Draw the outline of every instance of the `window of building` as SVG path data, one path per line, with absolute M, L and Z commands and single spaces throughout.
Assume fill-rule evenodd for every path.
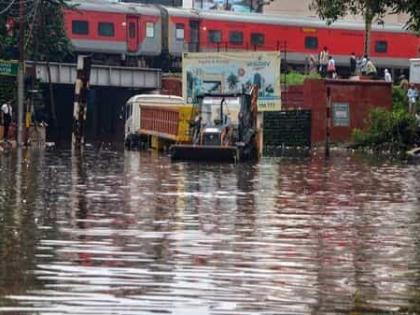
M 234 31 L 229 33 L 229 40 L 231 44 L 242 44 L 243 42 L 243 33 L 238 31 Z
M 387 41 L 376 41 L 375 46 L 375 51 L 378 53 L 387 53 L 388 49 L 388 45 Z
M 208 35 L 208 39 L 210 43 L 221 43 L 222 39 L 222 35 L 221 31 L 215 30 L 209 30 Z
M 98 27 L 98 33 L 100 36 L 104 36 L 113 37 L 115 33 L 114 29 L 114 25 L 113 23 L 103 22 L 99 22 Z
M 184 24 L 176 24 L 176 39 L 179 40 L 183 40 L 184 38 Z
M 149 38 L 154 38 L 155 34 L 155 26 L 153 22 L 147 22 L 146 25 L 146 37 Z
M 259 46 L 264 44 L 264 34 L 260 33 L 252 33 L 251 36 L 251 45 L 255 46 Z
M 318 47 L 318 38 L 313 36 L 308 36 L 306 37 L 305 38 L 305 49 L 317 49 Z
M 129 34 L 129 38 L 133 39 L 134 38 L 136 37 L 136 24 L 132 22 L 130 23 L 129 24 L 128 32 Z
M 72 33 L 74 34 L 85 35 L 89 34 L 89 25 L 88 21 L 77 20 L 73 20 L 72 23 Z

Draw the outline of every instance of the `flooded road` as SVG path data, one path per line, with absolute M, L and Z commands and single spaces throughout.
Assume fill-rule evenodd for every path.
M 361 157 L 336 154 L 327 162 L 317 157 L 304 160 L 265 159 L 254 165 L 171 163 L 168 157 L 136 152 L 104 152 L 86 151 L 83 156 L 72 155 L 69 151 L 26 151 L 19 157 L 12 153 L 0 155 L 0 312 L 11 314 L 176 314 L 184 315 L 242 314 L 420 314 L 420 166 L 371 161 Z

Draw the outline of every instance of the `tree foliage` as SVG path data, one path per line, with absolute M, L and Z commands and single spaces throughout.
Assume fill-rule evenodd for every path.
M 25 47 L 25 58 L 33 60 L 64 61 L 71 57 L 71 45 L 66 35 L 64 27 L 63 8 L 68 6 L 66 0 L 24 0 L 25 10 L 25 35 L 24 39 Z M 19 19 L 19 1 L 17 0 L 7 9 L 10 3 L 0 2 L 0 12 L 5 11 L 0 17 L 0 58 L 5 59 L 17 59 L 18 55 Z
M 349 14 L 356 15 L 362 15 L 365 21 L 365 54 L 368 54 L 369 40 L 369 35 L 371 27 L 373 21 L 377 20 L 378 22 L 383 23 L 383 17 L 387 14 L 407 13 L 410 17 L 407 23 L 406 28 L 416 32 L 420 32 L 420 11 L 419 0 L 401 0 L 397 1 L 393 0 L 311 0 L 310 9 L 316 11 L 319 16 L 330 24 L 339 18 Z
M 370 148 L 375 150 L 397 152 L 406 150 L 413 146 L 418 141 L 417 126 L 416 118 L 404 110 L 387 111 L 381 108 L 376 108 L 370 111 L 368 121 L 368 128 L 365 132 L 358 129 L 354 129 L 352 134 L 355 147 L 364 148 Z
M 398 0 L 400 1 L 392 0 L 313 0 L 309 7 L 313 10 L 315 10 L 320 17 L 326 20 L 330 23 L 348 14 L 362 14 L 365 18 L 366 16 L 372 20 L 377 19 L 381 21 L 385 14 L 389 13 L 392 14 L 406 13 L 410 17 L 407 23 L 406 27 L 414 31 L 419 32 L 420 30 L 420 8 L 418 0 Z

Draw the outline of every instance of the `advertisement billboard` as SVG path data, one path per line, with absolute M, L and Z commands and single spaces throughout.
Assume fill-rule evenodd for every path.
M 259 111 L 266 111 L 281 110 L 280 67 L 280 52 L 220 52 L 218 53 L 183 53 L 183 97 L 190 103 L 194 103 L 198 95 L 206 93 L 237 93 L 248 92 L 252 85 L 257 85 L 259 89 L 258 104 Z

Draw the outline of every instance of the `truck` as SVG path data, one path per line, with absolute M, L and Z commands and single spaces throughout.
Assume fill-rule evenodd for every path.
M 161 94 L 152 95 L 140 94 L 132 97 L 128 100 L 125 106 L 125 144 L 127 148 L 142 147 L 147 143 L 150 142 L 151 136 L 156 135 L 160 132 L 167 131 L 174 133 L 174 129 L 167 128 L 172 122 L 172 126 L 179 126 L 179 121 L 185 121 L 186 116 L 192 115 L 190 112 L 192 107 L 187 105 L 182 97 L 170 95 L 159 95 Z M 175 134 L 171 135 L 167 134 L 168 137 L 173 137 L 175 142 L 177 139 Z M 188 129 L 184 123 L 183 128 Z M 189 141 L 184 139 L 178 139 L 184 141 Z M 171 118 L 172 121 L 166 121 Z

